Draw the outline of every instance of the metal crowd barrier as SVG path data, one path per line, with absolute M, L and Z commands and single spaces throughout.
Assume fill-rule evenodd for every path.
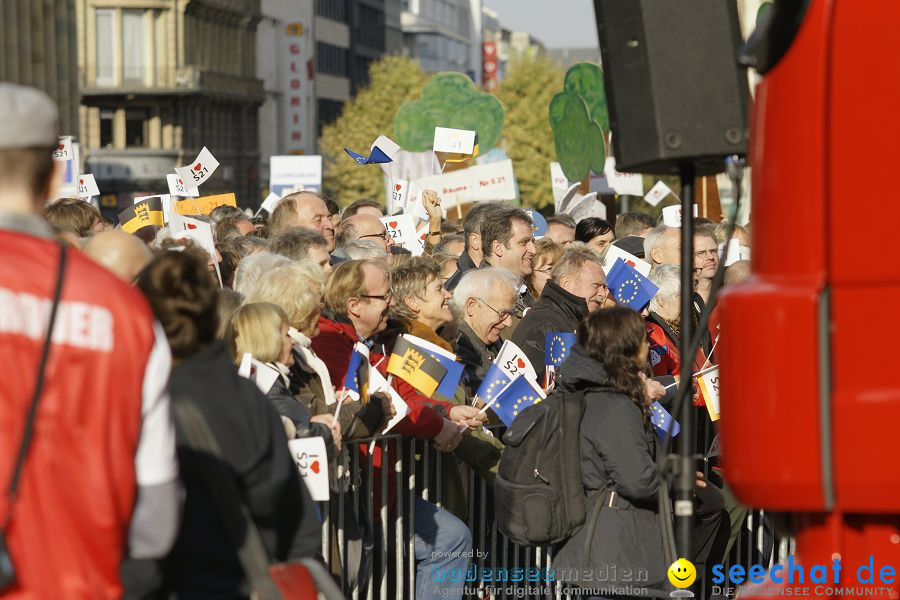
M 349 453 L 348 484 L 338 491 L 332 486 L 331 501 L 319 503 L 322 520 L 322 547 L 326 563 L 347 597 L 356 600 L 414 599 L 416 568 L 412 530 L 414 499 L 420 497 L 441 506 L 444 498 L 442 489 L 443 461 L 430 442 L 393 435 L 345 442 Z M 500 534 L 493 516 L 494 506 L 490 485 L 458 459 L 467 498 L 466 522 L 472 533 L 473 547 L 469 570 L 463 577 L 466 598 L 527 598 L 560 599 L 578 597 L 578 593 L 566 594 L 568 586 L 565 582 L 506 581 L 492 582 L 482 580 L 486 570 L 506 569 L 507 579 L 514 569 L 552 569 L 550 547 L 518 546 Z M 745 519 L 739 536 L 724 563 L 726 572 L 731 565 L 742 564 L 747 570 L 751 564 L 772 565 L 785 559 L 795 549 L 792 538 L 776 538 L 770 516 L 763 510 L 751 510 Z M 394 476 L 375 479 L 375 467 L 370 457 L 360 453 L 372 445 L 388 455 L 384 463 Z M 388 507 L 389 485 L 393 490 L 393 502 Z M 503 428 L 491 427 L 493 434 L 499 436 Z M 707 597 L 705 585 L 698 597 Z M 474 575 L 474 581 L 464 581 Z

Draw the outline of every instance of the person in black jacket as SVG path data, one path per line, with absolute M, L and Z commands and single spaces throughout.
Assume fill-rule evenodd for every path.
M 550 332 L 574 332 L 582 319 L 611 301 L 607 301 L 608 291 L 603 269 L 603 260 L 595 253 L 582 249 L 574 249 L 566 252 L 553 269 L 550 280 L 544 287 L 540 298 L 532 309 L 526 313 L 510 339 L 522 349 L 535 369 L 539 382 L 543 383 L 545 368 L 545 335 Z
M 175 363 L 171 379 L 172 404 L 187 403 L 199 410 L 219 444 L 227 467 L 231 473 L 273 563 L 319 556 L 321 535 L 313 504 L 289 452 L 283 426 L 275 410 L 253 382 L 240 377 L 224 344 L 215 340 L 217 325 L 216 303 L 219 289 L 207 270 L 205 259 L 189 248 L 182 252 L 161 253 L 143 272 L 137 282 L 167 334 Z M 210 489 L 200 472 L 217 458 L 191 450 L 176 418 L 178 456 L 186 494 L 182 526 L 173 550 L 159 567 L 158 590 L 146 594 L 159 597 L 222 598 L 248 598 L 251 592 L 237 552 L 240 541 L 232 539 L 215 499 L 220 490 Z

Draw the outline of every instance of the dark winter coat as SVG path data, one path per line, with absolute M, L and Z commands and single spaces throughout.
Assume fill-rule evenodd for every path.
M 484 344 L 467 323 L 460 321 L 458 326 L 459 330 L 459 337 L 457 341 L 457 352 L 459 360 L 464 364 L 464 373 L 463 378 L 470 396 L 474 396 L 497 354 L 502 344 L 499 340 L 492 344 Z
M 660 480 L 655 461 L 655 435 L 645 424 L 641 410 L 629 397 L 612 389 L 602 365 L 587 354 L 583 347 L 576 345 L 557 379 L 556 389 L 568 393 L 585 390 L 585 411 L 580 430 L 582 481 L 587 497 L 587 520 L 582 528 L 558 548 L 553 563 L 557 579 L 570 577 L 577 572 L 583 588 L 597 588 L 612 585 L 647 589 L 646 596 L 667 597 L 666 570 L 658 519 L 657 496 Z
M 575 332 L 579 322 L 587 316 L 588 310 L 585 299 L 571 294 L 552 281 L 548 281 L 544 288 L 541 296 L 520 322 L 511 339 L 525 354 L 534 368 L 539 382 L 543 383 L 545 368 L 545 334 L 552 332 Z

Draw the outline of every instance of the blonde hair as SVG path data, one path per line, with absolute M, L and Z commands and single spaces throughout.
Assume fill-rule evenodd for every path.
M 331 271 L 326 280 L 323 299 L 324 307 L 333 314 L 339 316 L 346 316 L 348 299 L 353 297 L 360 298 L 366 293 L 366 281 L 363 267 L 368 266 L 387 272 L 387 266 L 384 261 L 373 259 L 362 259 L 342 262 Z
M 240 364 L 244 353 L 250 353 L 257 360 L 264 362 L 275 362 L 281 353 L 283 346 L 281 329 L 288 322 L 287 317 L 281 308 L 271 303 L 265 302 L 242 305 L 233 313 L 225 337 L 229 344 L 236 364 Z
M 279 266 L 264 273 L 247 289 L 245 303 L 265 302 L 274 304 L 283 310 L 290 325 L 301 331 L 306 331 L 313 325 L 319 313 L 325 277 L 322 269 L 310 259 L 304 259 Z

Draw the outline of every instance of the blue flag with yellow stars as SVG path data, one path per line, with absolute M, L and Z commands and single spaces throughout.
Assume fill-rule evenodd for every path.
M 343 387 L 344 389 L 357 395 L 360 401 L 364 404 L 368 402 L 368 374 L 369 366 L 368 357 L 355 347 L 351 355 L 347 371 L 343 380 Z
M 567 359 L 576 341 L 576 334 L 572 332 L 549 332 L 545 334 L 545 366 L 557 368 L 561 366 Z
M 614 300 L 618 304 L 623 305 L 638 311 L 642 310 L 658 292 L 658 287 L 649 281 L 634 268 L 627 264 L 620 258 L 614 264 L 606 276 L 607 284 Z
M 660 439 L 664 439 L 669 427 L 669 423 L 673 421 L 673 417 L 658 401 L 650 404 L 650 417 L 651 423 L 654 427 Z M 676 420 L 672 426 L 671 438 L 674 438 L 680 431 L 680 425 Z
M 490 404 L 494 397 L 510 383 L 511 379 L 500 367 L 492 363 L 488 371 L 475 395 L 486 404 Z
M 529 407 L 542 401 L 545 397 L 542 391 L 526 375 L 519 375 L 515 380 L 496 396 L 490 408 L 504 422 L 507 427 L 511 426 L 516 417 Z
M 355 160 L 359 165 L 389 163 L 393 160 L 379 148 L 375 145 L 372 149 L 369 157 L 359 154 L 345 147 L 345 150 L 349 156 Z

